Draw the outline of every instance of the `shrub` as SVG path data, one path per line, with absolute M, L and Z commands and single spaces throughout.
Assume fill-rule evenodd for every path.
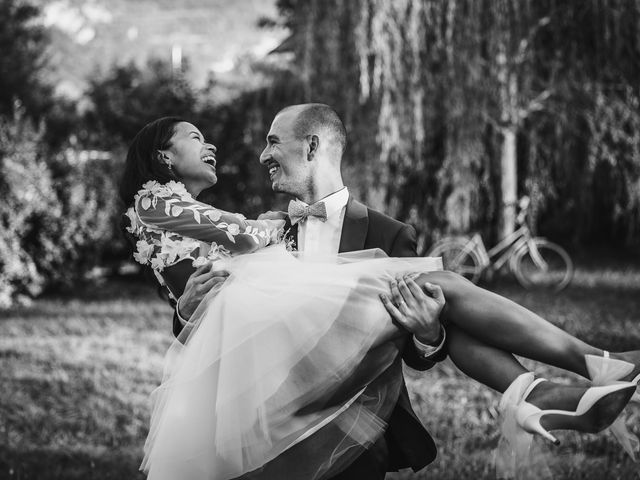
M 49 154 L 43 145 L 44 130 L 35 130 L 31 123 L 18 116 L 12 119 L 0 119 L 0 196 L 3 200 L 0 205 L 0 308 L 6 308 L 17 302 L 23 304 L 46 289 L 70 287 L 81 281 L 92 268 L 101 263 L 106 255 L 119 255 L 126 249 L 120 237 L 116 219 L 119 213 L 115 184 L 115 174 L 120 170 L 105 152 L 76 151 L 68 149 L 56 155 Z
M 108 152 L 67 149 L 49 160 L 49 164 L 57 199 L 60 207 L 51 221 L 54 227 L 53 232 L 56 241 L 55 245 L 47 245 L 39 257 L 39 269 L 46 276 L 49 287 L 70 287 L 80 280 L 93 268 L 102 264 L 105 257 L 124 250 L 124 243 L 119 232 L 118 217 L 121 209 L 118 204 L 116 180 L 121 169 L 117 160 Z
M 55 217 L 61 209 L 54 191 L 50 172 L 42 157 L 40 146 L 43 132 L 35 130 L 31 124 L 18 115 L 12 119 L 0 118 L 0 203 L 0 306 L 5 308 L 11 305 L 14 300 L 23 301 L 40 293 L 46 282 L 46 278 L 38 267 L 40 252 L 54 244 L 50 219 Z

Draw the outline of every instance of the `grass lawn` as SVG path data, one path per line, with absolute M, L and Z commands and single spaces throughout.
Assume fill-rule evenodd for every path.
M 0 479 L 136 479 L 145 477 L 137 472 L 148 421 L 148 396 L 160 379 L 164 352 L 170 343 L 171 311 L 151 287 L 120 281 L 80 291 L 74 296 L 42 298 L 29 307 L 0 313 Z M 390 479 L 423 479 L 496 478 L 490 465 L 499 430 L 493 417 L 499 396 L 460 374 L 448 360 L 424 374 L 405 372 L 415 408 L 433 435 L 440 450 L 437 460 L 422 472 L 389 474 Z M 600 347 L 615 350 L 640 348 L 640 267 L 621 265 L 605 268 L 598 266 L 580 269 L 571 288 L 557 296 L 523 291 L 515 285 L 491 285 L 492 289 L 536 311 L 559 326 Z M 558 432 L 563 446 L 553 450 L 542 442 L 538 448 L 549 462 L 554 478 L 575 479 L 639 479 L 640 467 L 625 456 L 609 434 L 592 435 Z M 527 361 L 526 365 L 558 381 L 575 381 L 575 376 Z M 631 429 L 640 434 L 640 405 L 629 406 Z

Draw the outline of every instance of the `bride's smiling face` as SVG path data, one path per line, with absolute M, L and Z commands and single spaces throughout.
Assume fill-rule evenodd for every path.
M 194 125 L 186 122 L 180 122 L 175 127 L 174 133 L 171 139 L 171 144 L 167 149 L 158 151 L 160 161 L 169 164 L 180 180 L 186 185 L 189 190 L 202 190 L 217 183 L 215 148 L 214 144 L 206 143 L 202 134 Z

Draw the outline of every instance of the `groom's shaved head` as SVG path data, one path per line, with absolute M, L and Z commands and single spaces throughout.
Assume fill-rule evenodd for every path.
M 302 138 L 308 135 L 320 135 L 322 132 L 326 134 L 341 157 L 346 147 L 346 130 L 343 123 L 336 112 L 329 106 L 325 104 L 314 103 L 289 106 L 281 110 L 278 114 L 287 113 L 295 113 L 294 133 L 297 138 Z

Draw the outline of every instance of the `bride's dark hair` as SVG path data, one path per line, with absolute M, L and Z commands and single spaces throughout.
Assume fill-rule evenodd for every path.
M 137 133 L 129 147 L 123 172 L 120 180 L 119 193 L 120 198 L 126 207 L 132 206 L 135 195 L 145 182 L 155 180 L 161 183 L 165 183 L 171 180 L 179 181 L 178 177 L 169 168 L 166 164 L 158 159 L 158 150 L 165 150 L 171 146 L 171 139 L 175 132 L 176 124 L 186 121 L 178 117 L 163 117 L 147 124 Z

